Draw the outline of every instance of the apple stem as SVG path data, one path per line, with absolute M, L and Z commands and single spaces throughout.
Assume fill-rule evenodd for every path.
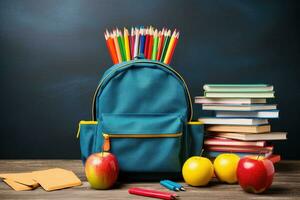
M 257 161 L 262 154 L 262 151 L 261 150 L 256 159 Z

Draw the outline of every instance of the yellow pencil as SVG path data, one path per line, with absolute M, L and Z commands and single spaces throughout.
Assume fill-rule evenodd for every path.
M 125 45 L 126 59 L 128 61 L 130 60 L 130 56 L 129 41 L 128 37 L 129 35 L 128 31 L 125 27 L 124 29 L 124 39 Z
M 114 29 L 113 34 L 112 36 L 114 41 L 115 46 L 118 59 L 119 63 L 123 62 L 122 61 L 122 59 L 120 49 L 118 42 L 117 35 L 116 31 Z
M 164 60 L 164 64 L 165 62 L 166 64 L 171 54 L 172 49 L 174 45 L 175 39 L 176 31 L 175 29 L 171 37 L 167 50 Z

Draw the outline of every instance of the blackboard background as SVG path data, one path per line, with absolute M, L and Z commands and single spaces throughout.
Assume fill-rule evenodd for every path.
M 91 119 L 91 99 L 96 85 L 104 71 L 112 64 L 108 55 L 103 37 L 104 29 L 136 25 L 153 25 L 159 27 L 179 28 L 181 35 L 172 64 L 185 78 L 189 84 L 193 96 L 202 95 L 202 86 L 206 83 L 267 83 L 275 85 L 276 98 L 273 102 L 279 103 L 280 119 L 271 121 L 273 130 L 289 132 L 288 141 L 276 143 L 276 152 L 281 154 L 284 159 L 300 159 L 299 143 L 300 135 L 298 126 L 300 106 L 299 55 L 299 4 L 292 1 L 183 1 L 175 0 L 171 1 L 155 0 L 147 1 L 97 0 L 41 0 L 1 0 L 0 5 L 0 86 L 1 90 L 0 105 L 0 158 L 80 158 L 79 144 L 75 137 L 79 119 Z M 196 117 L 201 115 L 200 106 L 195 106 Z

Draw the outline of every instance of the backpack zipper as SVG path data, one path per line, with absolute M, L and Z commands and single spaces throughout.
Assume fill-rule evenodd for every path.
M 160 62 L 151 61 L 153 62 L 151 63 L 155 63 L 164 67 L 168 69 L 174 73 L 181 79 L 184 84 L 184 86 L 188 96 L 190 107 L 190 116 L 189 121 L 191 121 L 193 116 L 193 110 L 191 96 L 187 85 L 182 76 L 174 69 Z M 96 99 L 96 95 L 97 95 L 99 89 L 103 83 L 106 79 L 108 77 L 114 72 L 118 70 L 126 67 L 131 65 L 133 63 L 131 62 L 124 65 L 120 66 L 113 70 L 104 77 L 98 85 L 94 93 L 92 105 L 92 119 L 95 120 L 96 120 L 95 117 L 94 108 Z M 148 62 L 142 61 L 135 61 L 135 63 L 146 63 Z
M 182 136 L 182 132 L 178 133 L 170 134 L 110 134 L 104 133 L 102 134 L 104 138 L 102 149 L 105 152 L 110 150 L 110 138 L 167 138 L 178 137 Z

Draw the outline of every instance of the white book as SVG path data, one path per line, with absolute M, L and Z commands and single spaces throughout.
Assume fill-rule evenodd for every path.
M 195 103 L 204 104 L 255 104 L 266 103 L 266 99 L 262 99 L 244 98 L 208 98 L 201 96 L 197 96 L 199 97 L 195 97 Z
M 216 117 L 225 118 L 239 117 L 244 118 L 278 118 L 279 116 L 279 110 L 267 110 L 265 111 L 216 111 Z
M 257 125 L 268 124 L 268 120 L 266 119 L 260 119 L 242 118 L 199 118 L 198 121 L 200 121 L 204 123 L 205 124 L 212 124 L 229 125 Z
M 222 137 L 232 139 L 242 140 L 246 141 L 250 141 L 267 140 L 286 140 L 287 138 L 287 133 L 285 132 L 276 132 L 258 133 L 253 134 L 241 133 L 227 133 L 219 132 L 217 133 L 213 133 L 212 135 L 216 137 Z
M 202 109 L 205 110 L 211 110 L 228 111 L 251 111 L 268 110 L 276 110 L 277 108 L 278 107 L 274 104 L 260 104 L 242 105 L 237 105 L 215 104 L 203 104 Z
M 206 91 L 219 92 L 229 92 L 233 91 L 244 92 L 249 92 L 253 91 L 254 92 L 269 91 L 273 91 L 273 86 L 269 84 L 205 84 L 202 88 Z

